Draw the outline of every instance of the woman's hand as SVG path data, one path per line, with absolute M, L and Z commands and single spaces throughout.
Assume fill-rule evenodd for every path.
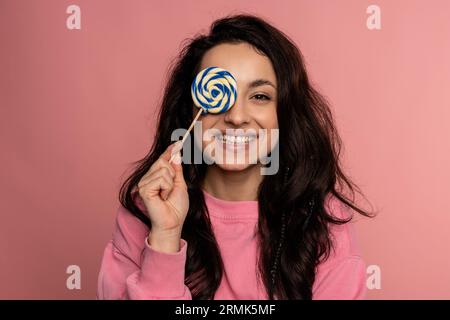
M 147 209 L 151 223 L 151 231 L 149 235 L 149 243 L 157 249 L 168 252 L 177 252 L 179 248 L 179 241 L 181 237 L 181 230 L 189 208 L 189 199 L 186 184 L 183 175 L 180 152 L 181 148 L 181 144 L 177 142 L 170 145 L 160 157 L 150 168 L 146 174 L 142 177 L 138 184 L 139 193 Z M 171 163 L 169 163 L 172 153 L 177 154 Z

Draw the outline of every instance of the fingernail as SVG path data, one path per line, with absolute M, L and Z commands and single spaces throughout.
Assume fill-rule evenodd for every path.
M 179 152 L 178 151 L 175 155 L 173 160 L 175 164 L 181 164 L 181 153 Z
M 181 150 L 182 146 L 181 140 L 177 141 L 174 145 L 174 151 L 178 151 Z

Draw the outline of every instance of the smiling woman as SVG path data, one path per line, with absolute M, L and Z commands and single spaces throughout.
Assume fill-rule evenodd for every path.
M 354 194 L 355 185 L 344 174 L 339 165 L 340 139 L 336 131 L 329 107 L 320 94 L 310 85 L 301 54 L 293 42 L 280 31 L 260 18 L 248 15 L 236 15 L 214 21 L 208 34 L 191 39 L 183 49 L 172 67 L 162 103 L 155 142 L 147 156 L 138 162 L 134 171 L 122 185 L 116 223 L 113 238 L 105 249 L 98 281 L 98 299 L 360 299 L 365 297 L 365 264 L 359 253 L 351 223 L 351 209 L 365 216 L 370 216 L 344 195 L 346 190 Z M 230 71 L 237 81 L 238 92 L 235 105 L 224 113 L 202 115 L 200 122 L 203 130 L 216 129 L 215 142 L 232 153 L 244 152 L 247 158 L 243 163 L 190 163 L 169 162 L 174 149 L 171 139 L 172 133 L 179 128 L 188 128 L 198 110 L 191 101 L 191 83 L 200 71 L 213 65 Z M 257 162 L 247 161 L 254 151 L 244 147 L 248 142 L 257 140 L 273 147 L 272 135 L 249 134 L 260 130 L 279 131 L 276 143 L 279 147 L 280 170 L 270 175 L 261 175 L 264 154 L 256 154 Z M 207 150 L 211 141 L 193 136 L 197 143 L 190 146 Z M 181 152 L 175 152 L 175 158 L 181 160 Z

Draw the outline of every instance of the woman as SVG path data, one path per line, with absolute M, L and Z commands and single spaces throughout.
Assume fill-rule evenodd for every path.
M 120 191 L 120 203 L 113 238 L 106 247 L 98 280 L 97 299 L 361 299 L 365 297 L 365 264 L 355 243 L 350 208 L 365 216 L 371 215 L 354 205 L 337 187 L 347 186 L 354 195 L 355 185 L 344 175 L 339 165 L 340 141 L 327 103 L 309 82 L 301 54 L 295 45 L 281 32 L 260 18 L 247 15 L 237 15 L 214 21 L 208 35 L 197 36 L 186 45 L 172 68 L 160 110 L 158 128 L 154 144 L 148 155 L 138 163 L 134 172 L 125 182 Z M 216 65 L 232 73 L 237 82 L 238 94 L 234 106 L 225 113 L 202 115 L 199 120 L 202 130 L 217 129 L 225 151 L 245 153 L 245 163 L 189 163 L 181 162 L 180 144 L 172 145 L 172 132 L 179 128 L 188 128 L 197 110 L 192 101 L 190 87 L 199 70 Z M 238 140 L 245 144 L 247 140 L 225 133 L 230 129 L 278 131 L 279 158 L 279 168 L 275 174 L 261 175 L 261 168 L 267 166 L 259 153 L 256 163 L 249 161 L 250 148 L 238 146 Z M 207 155 L 208 140 L 197 141 L 199 147 Z M 267 155 L 271 155 L 274 150 L 272 146 Z

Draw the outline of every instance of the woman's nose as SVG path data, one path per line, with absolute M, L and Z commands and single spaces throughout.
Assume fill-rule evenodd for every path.
M 225 123 L 235 126 L 235 127 L 239 127 L 250 122 L 249 114 L 247 112 L 245 102 L 238 98 L 232 108 L 225 112 L 225 116 L 224 119 Z

